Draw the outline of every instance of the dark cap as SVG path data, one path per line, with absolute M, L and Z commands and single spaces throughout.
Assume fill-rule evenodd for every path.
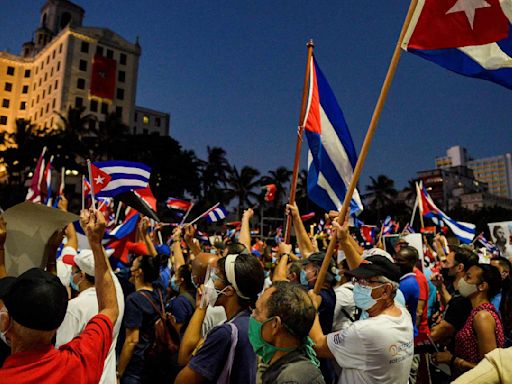
M 8 277 L 1 278 L 0 281 L 0 300 L 3 300 L 7 293 L 16 281 L 17 280 L 16 278 L 11 276 L 6 276 Z
M 4 303 L 8 310 L 10 316 L 19 324 L 27 328 L 36 330 L 47 331 L 55 330 L 59 327 L 63 320 L 66 312 L 68 301 L 68 295 L 66 289 L 61 283 L 59 278 L 38 268 L 32 268 L 19 276 L 10 288 L 4 298 Z
M 346 274 L 358 278 L 368 279 L 369 278 L 379 276 L 383 276 L 395 282 L 399 282 L 400 278 L 400 270 L 398 266 L 393 263 L 387 258 L 384 256 L 377 255 L 373 256 L 370 256 L 362 261 L 358 268 L 351 270 L 346 272 Z
M 312 254 L 306 259 L 302 259 L 301 261 L 302 265 L 312 264 L 318 267 L 321 267 L 323 262 L 326 255 L 325 253 L 321 252 L 317 252 Z M 329 265 L 328 272 L 335 276 L 336 272 L 336 265 L 334 259 L 331 257 Z

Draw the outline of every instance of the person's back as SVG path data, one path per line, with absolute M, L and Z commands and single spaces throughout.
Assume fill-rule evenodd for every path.
M 339 383 L 373 383 L 386 384 L 407 383 L 413 355 L 413 334 L 412 321 L 408 312 L 402 308 L 400 317 L 381 315 L 357 321 L 348 328 L 328 336 L 328 344 L 339 364 L 343 367 Z M 342 351 L 349 351 L 340 355 L 338 345 L 343 345 Z
M 311 361 L 302 353 L 298 351 L 293 351 L 276 361 L 272 370 L 268 370 L 264 372 L 262 377 L 263 383 L 282 384 L 297 383 L 320 384 L 324 384 L 325 382 L 321 371 L 312 365 Z
M 414 336 L 417 336 L 418 331 L 416 325 L 416 315 L 420 291 L 418 283 L 415 276 L 414 271 L 400 277 L 400 290 L 403 294 L 405 299 L 406 307 L 412 319 L 413 326 L 414 330 Z

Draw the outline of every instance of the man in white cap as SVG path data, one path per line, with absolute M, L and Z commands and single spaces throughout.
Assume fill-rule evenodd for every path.
M 91 318 L 98 314 L 98 303 L 95 285 L 95 272 L 94 257 L 92 251 L 88 249 L 83 249 L 77 254 L 72 252 L 63 255 L 62 259 L 63 263 L 71 266 L 71 272 L 69 284 L 71 288 L 79 293 L 77 297 L 69 301 L 64 319 L 57 331 L 56 338 L 56 348 L 67 343 L 82 332 Z M 112 384 L 116 384 L 116 356 L 115 352 L 117 339 L 121 325 L 124 311 L 124 299 L 121 287 L 116 276 L 112 274 L 113 279 L 116 290 L 116 294 L 119 311 L 119 317 L 114 326 L 112 343 L 104 365 L 103 373 L 99 383 Z

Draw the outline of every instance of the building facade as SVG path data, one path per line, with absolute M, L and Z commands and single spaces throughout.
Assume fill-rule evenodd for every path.
M 107 114 L 114 113 L 118 115 L 121 121 L 133 131 L 136 109 L 135 105 L 139 59 L 141 54 L 141 48 L 137 41 L 131 43 L 109 29 L 83 26 L 82 23 L 85 12 L 81 7 L 67 0 L 48 0 L 41 10 L 40 26 L 35 30 L 33 40 L 23 44 L 21 55 L 14 55 L 7 52 L 0 52 L 0 131 L 13 132 L 16 128 L 16 119 L 21 118 L 29 120 L 37 127 L 56 128 L 61 122 L 58 114 L 65 115 L 69 107 L 84 107 L 84 114 L 92 115 L 91 124 L 103 121 Z M 166 120 L 160 119 L 161 128 L 153 131 L 163 135 L 169 134 L 169 114 L 152 111 L 153 122 L 157 122 L 155 115 L 166 115 Z
M 446 156 L 436 158 L 436 167 L 442 169 L 457 166 L 466 166 L 473 171 L 475 179 L 488 185 L 489 192 L 497 196 L 512 199 L 512 153 L 502 155 L 478 159 L 474 159 L 470 157 L 466 149 L 460 146 L 453 146 L 447 150 Z

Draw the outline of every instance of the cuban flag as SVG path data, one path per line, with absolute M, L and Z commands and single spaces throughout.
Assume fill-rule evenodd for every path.
M 411 22 L 402 42 L 403 49 L 436 63 L 447 69 L 463 75 L 492 81 L 512 90 L 512 38 L 510 33 L 512 16 L 512 0 L 418 0 Z
M 481 234 L 476 237 L 475 240 L 482 244 L 490 253 L 496 253 L 498 252 L 498 248 L 493 244 L 488 241 L 484 236 L 482 232 Z
M 96 196 L 101 197 L 114 197 L 119 194 L 133 190 L 142 189 L 148 187 L 151 171 L 150 167 L 142 163 L 114 160 L 116 161 L 95 162 L 91 164 L 92 181 L 90 181 Z
M 470 223 L 460 222 L 456 221 L 449 217 L 437 207 L 432 199 L 427 192 L 423 185 L 417 185 L 417 188 L 420 214 L 427 218 L 431 218 L 436 224 L 443 223 L 450 228 L 454 235 L 458 238 L 461 243 L 470 244 L 475 236 L 475 225 Z
M 186 211 L 190 209 L 192 205 L 192 202 L 176 198 L 170 197 L 169 197 L 166 202 L 167 207 L 170 209 L 175 209 L 183 211 Z
M 395 227 L 395 223 L 392 219 L 391 216 L 387 216 L 383 222 L 382 235 L 389 235 L 394 233 Z
M 343 113 L 337 102 L 334 94 L 313 56 L 309 77 L 309 93 L 304 125 L 309 148 L 308 159 L 308 198 L 327 211 L 332 210 L 340 210 L 357 161 L 357 156 L 351 136 L 345 121 Z M 350 205 L 350 212 L 352 215 L 360 213 L 363 209 L 358 191 L 355 189 Z
M 216 222 L 223 219 L 227 216 L 227 212 L 225 208 L 221 206 L 217 206 L 209 211 L 207 215 L 206 215 L 208 223 L 209 222 Z

